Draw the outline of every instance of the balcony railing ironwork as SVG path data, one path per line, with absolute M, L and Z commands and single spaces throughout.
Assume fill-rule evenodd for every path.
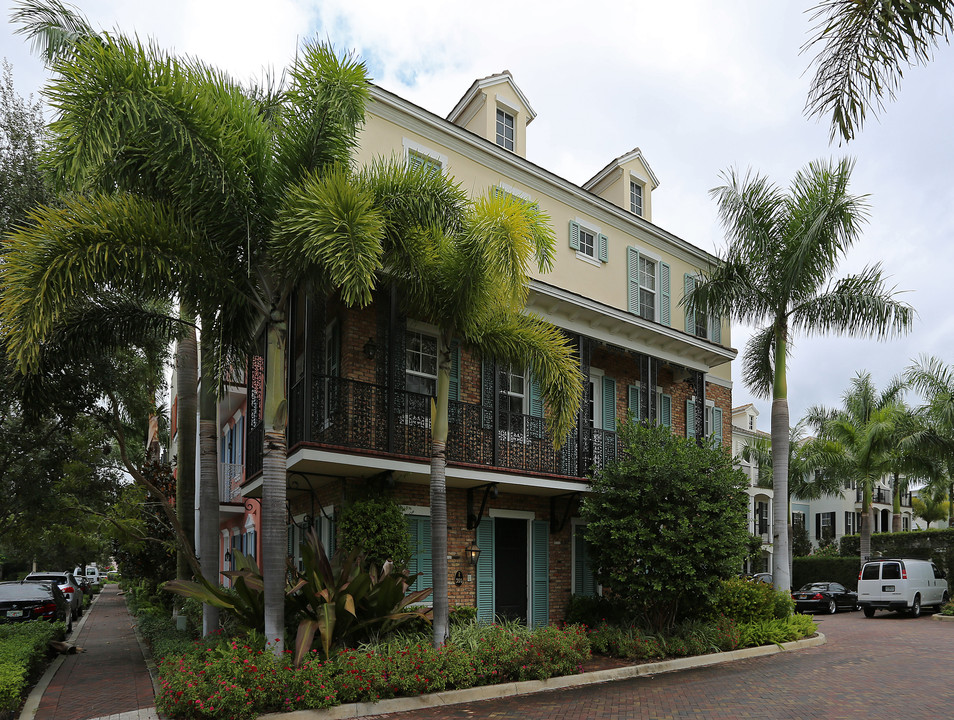
M 219 465 L 220 489 L 220 502 L 228 502 L 232 501 L 241 494 L 241 488 L 244 478 L 244 466 L 240 463 L 222 463 Z
M 892 504 L 893 500 L 891 490 L 884 488 L 873 488 L 872 493 L 872 503 L 885 504 Z M 911 507 L 911 493 L 906 493 L 901 495 L 901 506 Z M 860 488 L 856 488 L 856 503 L 863 503 L 863 490 Z
M 385 453 L 424 459 L 428 459 L 431 422 L 431 396 L 353 380 L 324 376 L 314 380 L 309 404 L 304 382 L 292 384 L 289 395 L 288 447 L 304 441 L 330 446 Z M 617 433 L 595 428 L 574 428 L 560 450 L 555 450 L 542 418 L 464 402 L 450 401 L 448 411 L 449 426 L 446 452 L 447 462 L 553 475 L 585 477 L 592 467 L 601 467 L 617 454 Z M 261 469 L 261 457 L 252 452 L 252 442 L 261 443 L 261 434 L 257 439 L 249 432 L 248 473 L 252 475 Z

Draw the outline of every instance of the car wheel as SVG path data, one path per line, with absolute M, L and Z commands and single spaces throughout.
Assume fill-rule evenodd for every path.
M 936 609 L 939 611 L 951 600 L 949 594 L 946 590 L 943 594 L 941 602 Z
M 909 612 L 910 617 L 915 618 L 919 617 L 921 613 L 921 599 L 919 594 L 916 594 L 911 608 Z
M 873 618 L 875 614 L 875 608 L 871 607 L 864 606 L 863 608 L 864 614 L 866 618 Z

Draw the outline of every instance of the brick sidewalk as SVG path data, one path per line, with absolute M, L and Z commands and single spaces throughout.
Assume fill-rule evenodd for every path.
M 142 720 L 155 717 L 153 685 L 134 628 L 134 622 L 116 585 L 110 584 L 105 587 L 91 608 L 77 636 L 68 639 L 86 652 L 66 656 L 44 692 L 35 715 L 35 720 L 88 720 L 92 718 L 120 717 L 124 720 Z

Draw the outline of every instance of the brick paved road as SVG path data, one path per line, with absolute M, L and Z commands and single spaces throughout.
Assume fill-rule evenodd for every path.
M 954 718 L 954 623 L 935 621 L 929 614 L 915 620 L 892 614 L 879 613 L 869 620 L 860 612 L 815 617 L 829 641 L 818 648 L 731 663 L 725 665 L 526 696 L 378 716 L 392 720 L 473 720 L 477 718 L 519 718 L 523 720 L 711 719 L 715 720 L 744 719 L 907 720 Z

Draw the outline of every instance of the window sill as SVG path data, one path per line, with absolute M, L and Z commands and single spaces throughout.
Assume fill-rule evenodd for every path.
M 578 259 L 594 266 L 599 267 L 603 264 L 596 258 L 590 256 L 578 251 L 576 254 L 577 259 Z

